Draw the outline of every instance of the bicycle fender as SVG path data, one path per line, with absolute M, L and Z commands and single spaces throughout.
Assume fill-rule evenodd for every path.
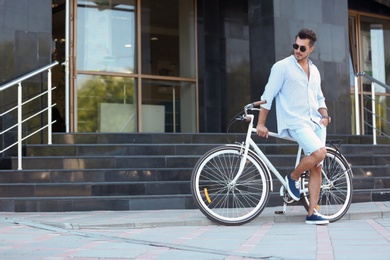
M 330 147 L 326 147 L 327 151 L 331 151 L 336 154 L 340 156 L 344 161 L 347 166 L 348 164 L 348 168 L 351 173 L 352 177 L 354 177 L 354 175 L 349 163 L 348 162 L 344 156 L 342 155 L 341 151 L 336 148 Z

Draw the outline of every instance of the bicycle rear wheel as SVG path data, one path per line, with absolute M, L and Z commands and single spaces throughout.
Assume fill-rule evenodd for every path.
M 237 225 L 246 223 L 252 220 L 260 214 L 268 202 L 270 185 L 268 175 L 268 170 L 260 159 L 251 151 L 249 151 L 243 172 L 235 183 L 231 183 L 238 171 L 242 156 L 243 148 L 236 145 L 228 145 L 226 146 L 218 147 L 211 150 L 199 159 L 193 170 L 191 180 L 191 190 L 194 201 L 203 214 L 211 220 L 220 224 L 229 225 Z
M 322 173 L 322 184 L 317 209 L 317 213 L 331 222 L 337 221 L 345 215 L 349 208 L 352 200 L 353 187 L 352 182 L 352 171 L 346 159 L 335 149 L 327 147 L 327 154 L 323 162 Z M 303 199 L 300 199 L 307 211 L 309 207 L 309 199 L 310 195 L 308 192 L 308 184 L 309 172 L 301 177 L 301 189 L 305 191 L 302 194 Z

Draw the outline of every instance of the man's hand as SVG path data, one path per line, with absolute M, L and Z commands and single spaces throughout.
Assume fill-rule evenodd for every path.
M 268 134 L 269 132 L 267 128 L 268 127 L 264 127 L 266 126 L 262 124 L 258 124 L 256 128 L 256 131 L 258 136 L 268 138 Z
M 323 118 L 322 118 L 320 122 L 320 124 L 325 125 L 323 126 L 327 127 L 329 123 L 329 119 Z
M 258 136 L 268 138 L 268 134 L 269 132 L 266 126 L 265 125 L 266 120 L 269 110 L 262 108 L 261 108 L 259 112 L 258 123 L 257 121 L 256 131 Z

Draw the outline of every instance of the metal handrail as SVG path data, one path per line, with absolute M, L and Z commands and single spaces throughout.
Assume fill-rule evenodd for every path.
M 56 61 L 52 63 L 37 69 L 18 78 L 12 81 L 1 86 L 0 87 L 0 91 L 2 91 L 8 88 L 18 84 L 18 83 L 30 78 L 45 71 L 50 69 L 55 66 L 59 64 L 59 63 L 60 62 Z
M 366 78 L 372 82 L 373 82 L 385 88 L 390 91 L 390 86 L 389 86 L 382 82 L 365 73 L 366 72 L 359 72 L 355 75 L 358 76 L 362 76 Z
M 52 90 L 56 89 L 52 87 L 52 81 L 51 68 L 59 64 L 58 61 L 52 63 L 37 69 L 1 86 L 0 87 L 0 92 L 14 86 L 18 85 L 18 97 L 17 106 L 10 109 L 1 114 L 0 113 L 0 117 L 1 117 L 17 109 L 17 123 L 1 132 L 0 131 L 0 135 L 4 134 L 17 127 L 17 141 L 1 150 L 0 153 L 2 153 L 16 145 L 18 146 L 18 170 L 22 170 L 22 142 L 31 136 L 41 131 L 46 128 L 48 129 L 48 144 L 52 144 L 52 124 L 56 122 L 52 120 L 52 107 L 56 105 L 52 103 Z M 48 75 L 47 84 L 48 84 L 47 91 L 39 94 L 23 102 L 22 91 L 22 82 L 28 79 L 45 71 L 47 71 Z M 47 125 L 42 126 L 31 134 L 24 137 L 22 135 L 22 124 L 37 115 L 44 113 L 47 112 Z M 47 107 L 43 108 L 38 112 L 31 116 L 25 119 L 22 118 L 22 109 L 23 105 L 46 94 L 47 94 Z
M 368 123 L 366 124 L 373 129 L 373 144 L 376 145 L 377 143 L 377 136 L 376 131 L 378 130 L 383 134 L 387 136 L 388 136 L 379 129 L 377 129 L 376 124 L 376 119 L 378 116 L 381 120 L 382 118 L 378 115 L 376 113 L 376 109 L 375 104 L 376 106 L 375 93 L 375 84 L 376 84 L 390 91 L 390 86 L 389 86 L 382 82 L 365 73 L 366 72 L 359 72 L 355 74 L 355 110 L 356 130 L 356 134 L 360 136 L 360 121 L 359 110 L 360 112 L 359 106 L 358 83 L 358 77 L 362 76 L 369 80 L 371 83 L 371 101 L 372 106 L 371 111 L 365 107 L 364 110 L 372 114 L 372 125 Z M 389 123 L 385 118 L 384 122 Z M 387 106 L 386 108 L 388 110 L 389 110 Z

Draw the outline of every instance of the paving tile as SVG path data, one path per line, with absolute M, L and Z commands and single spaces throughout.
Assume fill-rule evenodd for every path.
M 216 225 L 205 218 L 200 212 L 195 210 L 153 211 L 134 211 L 118 212 L 112 211 L 45 213 L 5 213 L 0 218 L 0 259 L 42 259 L 46 260 L 77 259 L 87 260 L 96 259 L 228 259 L 254 259 L 258 258 L 277 259 L 349 259 L 389 259 L 390 251 L 390 218 L 386 218 L 384 214 L 374 218 L 370 217 L 387 211 L 389 203 L 370 203 L 352 204 L 349 213 L 352 219 L 343 219 L 328 225 L 315 226 L 304 224 L 305 210 L 300 206 L 290 207 L 284 218 L 278 217 L 278 221 L 269 221 L 270 217 L 276 220 L 274 211 L 280 207 L 270 208 L 264 211 L 264 215 L 245 225 L 237 226 Z M 135 228 L 141 223 L 146 228 Z

